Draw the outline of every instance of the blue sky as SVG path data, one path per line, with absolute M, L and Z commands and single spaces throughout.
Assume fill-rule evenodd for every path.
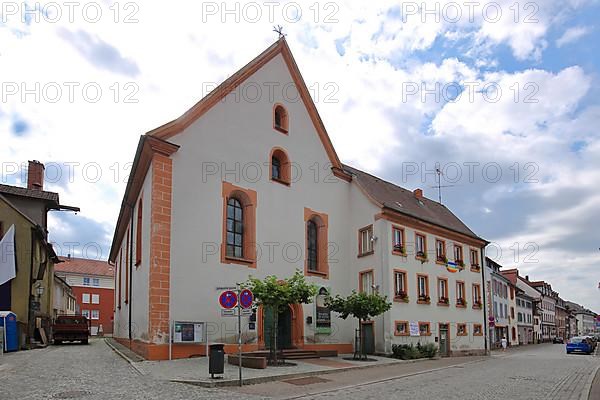
M 258 20 L 250 20 L 240 4 L 238 15 L 224 15 L 218 1 L 216 12 L 207 12 L 206 3 L 174 1 L 169 8 L 135 2 L 126 10 L 121 2 L 116 16 L 113 1 L 100 2 L 104 17 L 93 23 L 76 12 L 72 20 L 49 21 L 53 14 L 41 11 L 37 18 L 5 14 L 0 20 L 0 74 L 3 78 L 0 124 L 2 183 L 22 184 L 20 165 L 30 159 L 56 163 L 61 174 L 50 178 L 46 188 L 60 192 L 63 203 L 82 207 L 80 215 L 51 213 L 51 239 L 63 249 L 68 241 L 80 243 L 76 253 L 97 244 L 106 258 L 138 136 L 178 116 L 205 94 L 205 86 L 217 84 L 248 62 L 276 39 L 271 26 L 281 24 L 308 86 L 318 89 L 314 99 L 341 160 L 409 188 L 423 187 L 426 197 L 438 199 L 433 174 L 421 174 L 439 164 L 449 177 L 457 164 L 462 176 L 443 190 L 443 202 L 479 234 L 502 249 L 501 265 L 518 268 L 535 279 L 546 279 L 566 298 L 600 310 L 600 297 L 597 289 L 600 240 L 597 227 L 600 223 L 599 163 L 600 71 L 600 2 L 596 0 L 537 0 L 534 23 L 523 23 L 526 2 L 498 1 L 504 19 L 490 23 L 478 9 L 472 22 L 465 18 L 453 23 L 441 16 L 439 23 L 409 12 L 412 3 L 392 1 L 319 3 L 319 14 L 305 6 L 294 20 L 282 14 L 283 2 L 270 19 L 265 8 Z M 461 87 L 461 96 L 440 97 L 407 94 L 408 88 L 436 87 Z M 495 102 L 487 101 L 480 89 L 491 84 L 500 86 L 503 95 Z M 521 6 L 520 20 L 515 23 L 510 6 Z M 417 164 L 419 173 L 406 176 L 406 169 Z M 24 93 L 23 88 L 40 93 L 40 98 Z M 468 87 L 474 87 L 475 99 L 468 99 Z M 476 169 L 473 179 L 468 178 L 469 165 Z M 491 173 L 498 168 L 503 174 L 498 180 Z M 226 2 L 229 9 L 235 9 L 235 2 Z M 70 99 L 68 85 L 75 88 Z M 431 9 L 437 2 L 426 1 Z M 60 97 L 52 91 L 61 88 Z

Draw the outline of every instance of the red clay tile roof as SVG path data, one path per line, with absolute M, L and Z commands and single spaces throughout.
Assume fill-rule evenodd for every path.
M 417 199 L 413 192 L 345 164 L 344 169 L 355 177 L 358 182 L 369 194 L 376 201 L 385 207 L 393 210 L 419 219 L 463 234 L 477 239 L 484 240 L 478 236 L 472 231 L 457 217 L 448 209 L 444 205 L 424 197 Z
M 11 195 L 32 198 L 44 200 L 54 204 L 54 205 L 58 206 L 59 202 L 59 197 L 58 193 L 40 190 L 31 189 L 15 186 L 0 184 L 0 193 L 7 195 Z
M 69 258 L 65 257 L 60 257 L 62 263 L 55 265 L 55 272 L 74 273 L 84 275 L 108 276 L 113 277 L 115 273 L 115 268 L 107 263 L 109 262 L 102 260 L 98 260 L 78 258 L 73 257 Z

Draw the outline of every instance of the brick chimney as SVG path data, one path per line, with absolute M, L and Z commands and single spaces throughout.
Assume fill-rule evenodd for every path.
M 44 176 L 44 169 L 45 169 L 44 165 L 38 161 L 34 160 L 33 161 L 29 161 L 28 165 L 27 188 L 35 190 L 43 190 Z
M 415 189 L 413 192 L 416 198 L 420 199 L 424 196 L 423 195 L 422 189 Z

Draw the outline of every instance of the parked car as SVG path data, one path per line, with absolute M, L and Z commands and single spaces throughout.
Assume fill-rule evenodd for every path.
M 557 337 L 559 336 L 555 337 L 554 336 L 553 343 L 556 344 L 563 344 L 564 342 L 562 337 Z
M 59 345 L 66 341 L 79 341 L 83 344 L 88 344 L 88 341 L 90 333 L 89 321 L 85 316 L 77 315 L 68 316 L 66 315 L 62 315 L 57 317 L 52 327 L 53 333 L 54 344 Z
M 590 354 L 593 352 L 594 348 L 591 342 L 588 338 L 582 337 L 572 337 L 566 345 L 566 350 L 567 354 L 575 352 L 581 352 L 586 354 Z

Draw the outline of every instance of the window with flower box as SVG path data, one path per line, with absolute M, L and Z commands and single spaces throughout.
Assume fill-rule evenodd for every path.
M 415 250 L 416 252 L 415 257 L 423 261 L 427 261 L 427 254 L 426 237 L 425 235 L 416 233 L 415 236 Z
M 393 254 L 400 255 L 406 255 L 406 251 L 404 235 L 404 229 L 394 226 L 392 229 L 392 234 L 393 246 L 392 250 Z
M 479 251 L 476 249 L 470 249 L 470 264 L 471 268 L 474 272 L 478 272 L 480 271 L 479 258 Z
M 456 305 L 459 307 L 466 307 L 467 303 L 465 295 L 465 286 L 464 282 L 460 281 L 457 281 L 456 286 L 456 293 L 457 301 Z
M 463 249 L 461 245 L 455 245 L 454 248 L 454 256 L 455 262 L 458 266 L 463 267 L 464 267 L 463 253 Z
M 394 270 L 394 300 L 408 302 L 409 298 L 408 299 L 407 276 L 407 272 L 399 270 Z
M 444 241 L 440 239 L 436 239 L 436 262 L 445 264 L 447 263 L 446 250 L 446 245 Z
M 448 282 L 447 278 L 438 278 L 437 283 L 438 281 L 438 305 L 448 305 L 449 303 L 448 288 Z
M 474 324 L 473 329 L 473 336 L 483 336 L 482 324 Z
M 473 284 L 472 286 L 473 304 L 473 308 L 480 308 L 482 307 L 481 288 L 480 284 Z
M 468 334 L 467 329 L 467 325 L 464 323 L 458 323 L 457 326 L 457 336 L 467 336 Z
M 429 287 L 428 276 L 421 274 L 417 274 L 418 299 L 418 303 L 425 304 L 430 304 Z
M 431 335 L 430 327 L 430 323 L 428 322 L 419 322 L 419 331 L 421 336 L 427 336 Z
M 409 334 L 409 325 L 408 321 L 395 321 L 395 336 L 408 336 Z

